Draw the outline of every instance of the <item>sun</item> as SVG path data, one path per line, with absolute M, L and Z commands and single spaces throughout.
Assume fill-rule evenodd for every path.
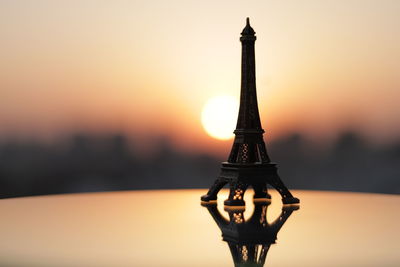
M 228 140 L 234 136 L 233 132 L 234 130 L 238 112 L 238 100 L 232 96 L 224 95 L 222 96 L 217 96 L 212 98 L 207 101 L 202 110 L 201 117 L 202 124 L 207 134 L 214 138 L 222 140 Z

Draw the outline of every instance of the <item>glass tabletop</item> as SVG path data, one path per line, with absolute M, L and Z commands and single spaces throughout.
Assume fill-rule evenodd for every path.
M 283 206 L 277 192 L 271 192 L 272 202 L 253 202 L 250 194 L 246 194 L 246 209 L 224 209 L 223 200 L 227 197 L 228 191 L 221 191 L 217 204 L 204 206 L 200 205 L 200 197 L 206 190 L 157 190 L 75 194 L 5 199 L 0 201 L 1 218 L 0 223 L 0 266 L 235 266 L 285 266 L 400 266 L 400 249 L 399 214 L 400 196 L 375 194 L 311 191 L 293 191 L 294 195 L 301 199 L 300 206 Z

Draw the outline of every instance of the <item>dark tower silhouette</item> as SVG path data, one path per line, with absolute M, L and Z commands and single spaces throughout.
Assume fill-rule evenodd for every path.
M 223 241 L 227 241 L 235 266 L 236 267 L 242 267 L 246 266 L 261 267 L 264 265 L 268 251 L 271 245 L 275 243 L 278 233 L 288 218 L 295 210 L 299 209 L 299 205 L 284 205 L 278 218 L 270 224 L 267 220 L 267 210 L 270 203 L 265 203 L 255 202 L 254 212 L 249 219 L 245 220 L 244 213 L 244 209 L 234 210 L 236 209 L 228 209 L 229 220 L 225 219 L 219 211 L 216 204 L 209 204 L 205 206 L 222 232 Z
M 241 79 L 241 86 L 240 105 L 236 129 L 234 132 L 235 137 L 232 149 L 227 162 L 222 163 L 221 173 L 206 195 L 201 197 L 202 202 L 209 202 L 217 199 L 217 195 L 221 188 L 229 183 L 230 189 L 229 198 L 225 201 L 225 205 L 238 206 L 244 205 L 243 196 L 248 186 L 252 186 L 255 192 L 254 198 L 265 199 L 271 198 L 267 191 L 267 184 L 271 185 L 281 194 L 283 203 L 286 204 L 299 203 L 299 199 L 294 198 L 278 176 L 276 164 L 270 161 L 263 138 L 264 131 L 261 126 L 260 118 L 258 108 L 256 90 L 255 65 L 255 57 L 254 46 L 256 38 L 255 33 L 249 22 L 249 18 L 247 18 L 247 23 L 241 34 L 242 52 Z

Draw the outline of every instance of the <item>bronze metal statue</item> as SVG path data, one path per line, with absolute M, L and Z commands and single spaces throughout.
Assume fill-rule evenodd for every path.
M 266 147 L 263 138 L 264 131 L 261 126 L 260 118 L 258 108 L 256 90 L 255 63 L 255 53 L 254 46 L 256 38 L 255 33 L 249 22 L 249 18 L 247 18 L 247 23 L 241 34 L 240 40 L 242 44 L 241 86 L 240 105 L 236 129 L 234 132 L 235 137 L 232 149 L 227 162 L 222 162 L 221 173 L 209 190 L 207 194 L 200 198 L 204 202 L 216 201 L 218 192 L 227 184 L 231 187 L 228 199 L 223 204 L 231 206 L 241 206 L 245 205 L 243 198 L 245 192 L 248 187 L 252 186 L 255 192 L 254 199 L 271 199 L 267 191 L 267 184 L 276 189 L 280 193 L 284 204 L 290 204 L 299 203 L 299 199 L 293 197 L 278 175 L 276 164 L 272 163 L 267 153 Z

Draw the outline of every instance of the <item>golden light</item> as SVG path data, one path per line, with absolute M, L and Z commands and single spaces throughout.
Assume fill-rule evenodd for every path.
M 222 140 L 226 140 L 231 138 L 234 136 L 233 131 L 234 131 L 237 117 L 239 104 L 237 99 L 232 96 L 225 95 L 221 96 L 214 97 L 208 100 L 204 106 L 202 111 L 201 118 L 202 124 L 205 130 L 211 137 Z

